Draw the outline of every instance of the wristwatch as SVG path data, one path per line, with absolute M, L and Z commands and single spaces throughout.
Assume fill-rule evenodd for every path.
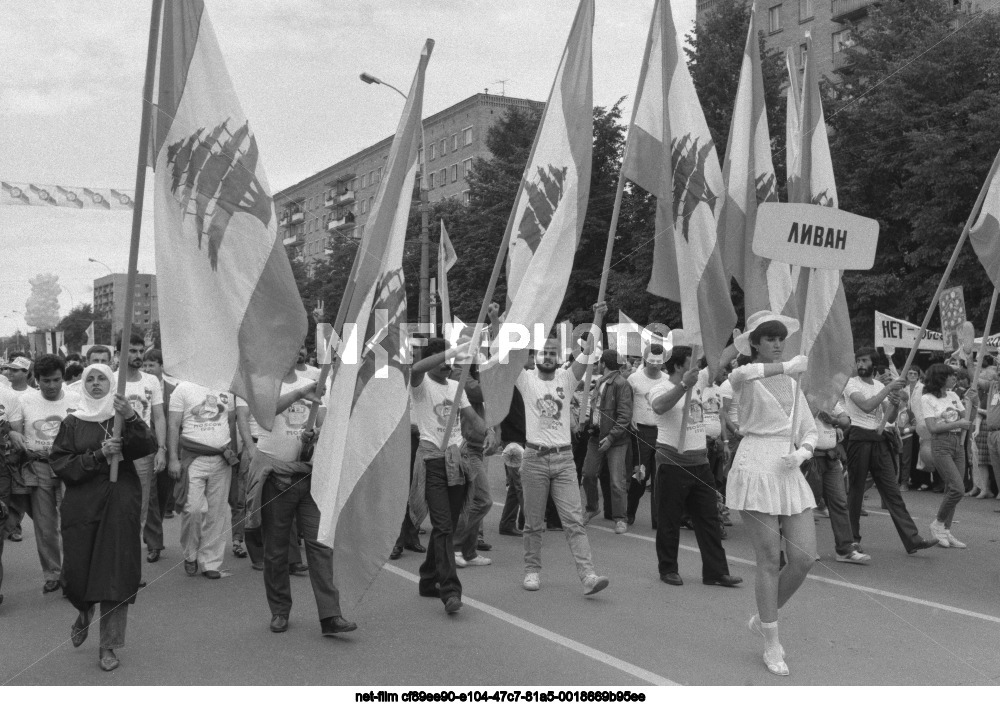
M 689 389 L 689 385 L 681 379 L 680 385 L 682 389 L 682 390 L 686 391 Z

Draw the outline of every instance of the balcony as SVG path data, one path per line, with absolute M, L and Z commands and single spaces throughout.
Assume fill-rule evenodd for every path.
M 327 223 L 327 232 L 351 230 L 355 227 L 355 215 L 349 212 L 339 219 L 332 219 Z
M 282 242 L 284 246 L 292 246 L 302 244 L 303 240 L 300 236 L 292 235 L 292 236 L 284 238 Z
M 304 222 L 304 213 L 300 211 L 291 214 L 290 221 L 292 224 L 296 224 Z
M 352 190 L 347 190 L 337 196 L 337 205 L 343 206 L 355 202 L 355 192 Z
M 832 0 L 831 19 L 836 22 L 841 23 L 849 21 L 854 21 L 866 15 L 870 5 L 875 4 L 878 0 Z
M 289 221 L 289 216 L 287 213 L 283 213 L 278 223 L 279 227 L 284 227 L 288 225 Z
M 842 51 L 833 53 L 833 70 L 836 72 L 841 72 L 851 67 L 854 62 L 846 52 Z

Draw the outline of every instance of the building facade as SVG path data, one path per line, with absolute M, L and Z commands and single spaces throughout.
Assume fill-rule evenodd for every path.
M 98 316 L 102 316 L 111 320 L 113 330 L 119 330 L 124 320 L 127 273 L 114 273 L 94 280 L 93 312 Z M 147 274 L 136 274 L 135 291 L 132 323 L 143 326 L 148 326 L 158 320 L 158 304 L 155 275 Z
M 390 136 L 344 159 L 314 175 L 277 193 L 274 197 L 279 229 L 285 245 L 291 248 L 307 264 L 328 256 L 330 237 L 339 234 L 360 240 L 377 193 L 393 138 Z M 486 132 L 510 107 L 540 112 L 545 103 L 526 99 L 479 93 L 423 120 L 426 149 L 429 197 L 431 202 L 447 199 L 461 199 L 468 203 L 468 184 L 466 178 L 476 157 L 488 158 L 490 153 L 485 143 Z M 422 149 L 417 159 L 423 160 Z
M 849 61 L 844 50 L 852 44 L 851 25 L 864 23 L 871 6 L 878 4 L 880 0 L 753 0 L 756 10 L 758 29 L 764 32 L 766 45 L 784 55 L 788 48 L 792 48 L 796 65 L 802 72 L 807 51 L 806 32 L 811 34 L 814 57 L 821 75 L 833 75 L 849 68 Z M 983 9 L 983 0 L 941 0 L 952 4 L 957 11 L 973 14 Z M 704 19 L 722 0 L 697 0 L 697 24 L 701 24 Z

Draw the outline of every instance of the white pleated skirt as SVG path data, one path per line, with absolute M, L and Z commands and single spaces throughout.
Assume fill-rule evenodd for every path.
M 726 492 L 726 504 L 730 509 L 756 511 L 772 515 L 791 516 L 816 507 L 814 495 L 801 470 L 788 471 L 781 458 L 789 453 L 789 438 L 756 436 L 750 435 L 741 441 L 727 479 Z

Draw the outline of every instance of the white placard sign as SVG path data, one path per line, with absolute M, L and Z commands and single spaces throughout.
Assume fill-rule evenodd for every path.
M 875 326 L 874 339 L 876 347 L 889 348 L 912 348 L 920 327 L 912 323 L 875 311 Z M 944 349 L 942 332 L 927 330 L 919 346 L 919 350 L 942 351 Z
M 837 209 L 813 204 L 767 202 L 759 205 L 753 243 L 753 252 L 758 256 L 798 266 L 836 270 L 867 270 L 873 268 L 879 231 L 878 221 Z

